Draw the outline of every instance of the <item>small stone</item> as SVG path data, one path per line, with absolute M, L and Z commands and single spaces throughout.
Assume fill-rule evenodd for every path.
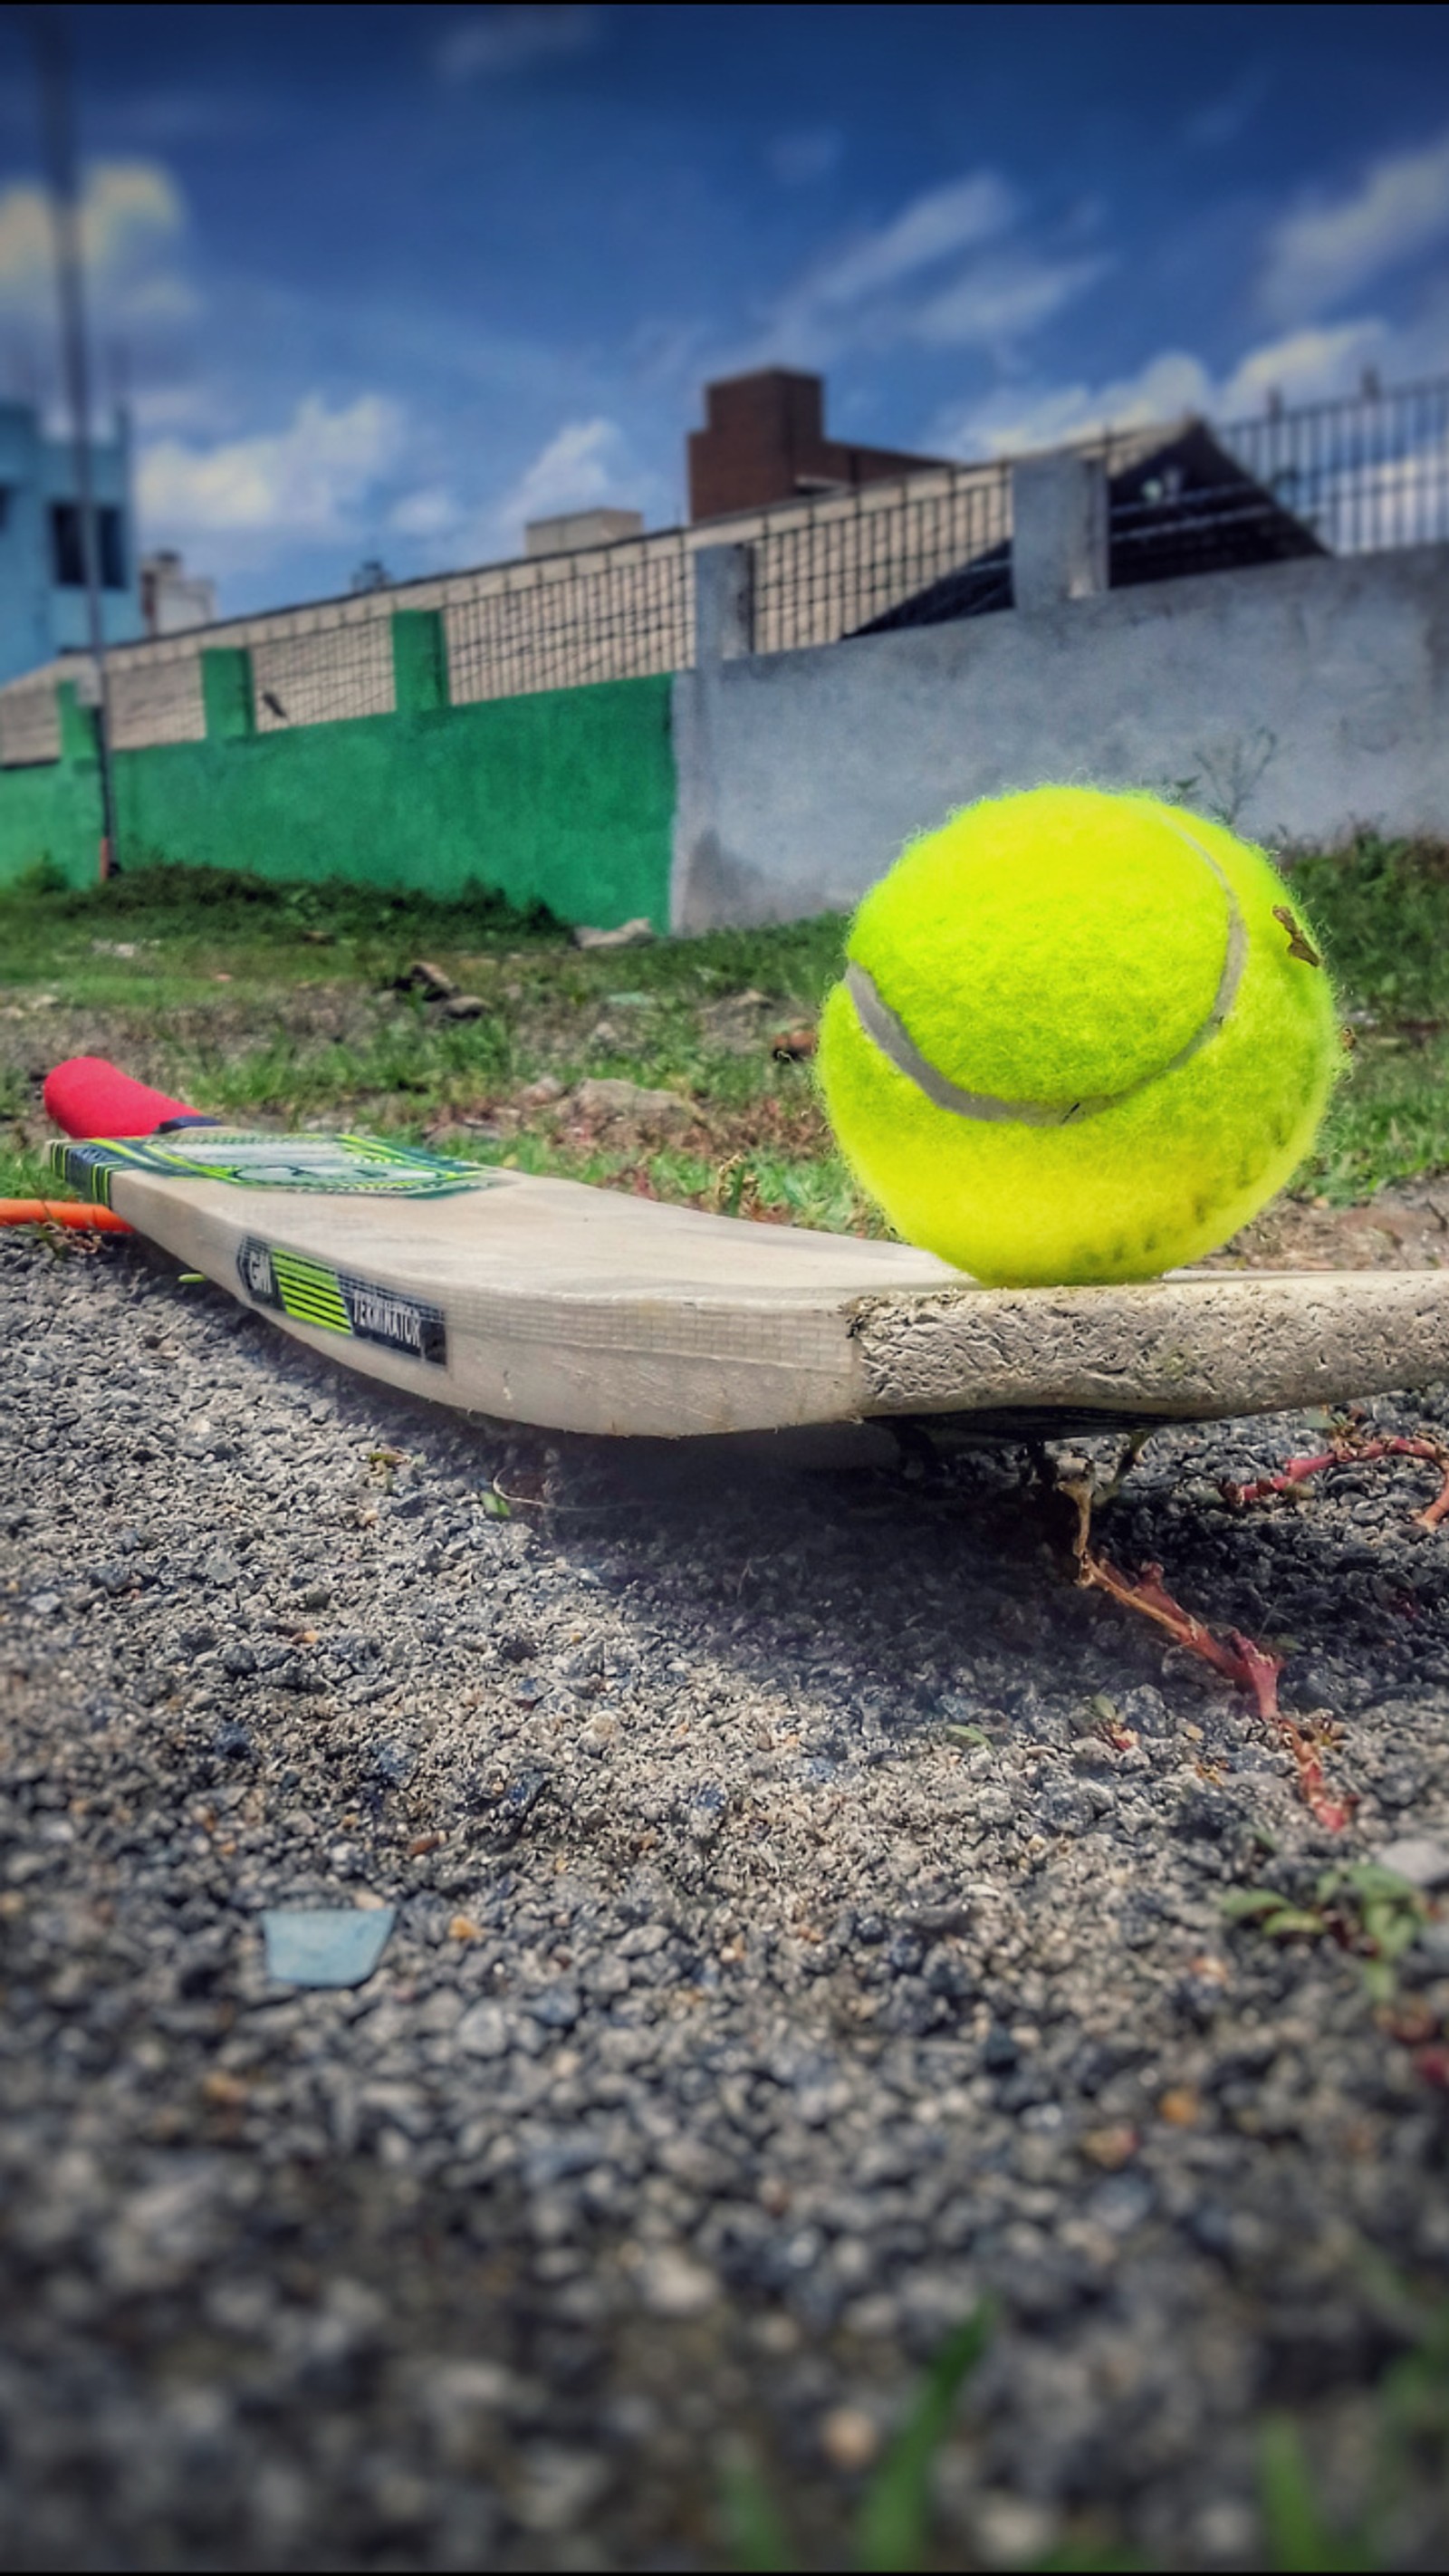
M 655 935 L 652 925 L 646 917 L 637 917 L 614 929 L 604 929 L 576 924 L 571 934 L 574 946 L 584 950 L 617 950 L 651 943 Z
M 209 2071 L 203 2078 L 201 2088 L 203 2099 L 218 2108 L 231 2109 L 242 2107 L 249 2097 L 250 2087 L 244 2078 L 227 2070 L 218 2068 Z
M 416 992 L 426 1000 L 446 1000 L 456 995 L 457 987 L 441 968 L 431 961 L 419 959 L 414 961 L 395 981 L 392 989 L 401 992 Z
M 1157 2106 L 1159 2118 L 1171 2126 L 1186 2127 L 1194 2125 L 1200 2116 L 1201 2104 L 1199 2095 L 1190 2087 L 1176 2087 L 1165 2091 L 1159 2099 Z
M 1048 2506 L 1005 2492 L 987 2490 L 975 2496 L 970 2514 L 975 2555 L 989 2568 L 1014 2568 L 1039 2564 L 1050 2548 L 1056 2533 L 1056 2517 Z
M 1079 2141 L 1080 2152 L 1091 2162 L 1109 2173 L 1120 2171 L 1137 2151 L 1139 2140 L 1137 2130 L 1125 2124 L 1116 2124 L 1095 2129 L 1084 2134 Z
M 1088 2216 L 1115 2237 L 1129 2235 L 1145 2219 L 1152 2207 L 1154 2197 L 1152 2185 L 1144 2175 L 1126 2172 L 1115 2175 L 1095 2188 L 1086 2205 Z
M 823 2418 L 820 2428 L 821 2448 L 832 2466 L 846 2473 L 856 2473 L 868 2467 L 877 2456 L 880 2446 L 879 2429 L 870 2416 L 859 2408 L 844 2405 L 833 2409 Z
M 637 2280 L 641 2302 L 649 2313 L 662 2318 L 685 2319 L 702 2315 L 717 2301 L 718 2283 L 712 2273 L 682 2253 L 666 2249 L 648 2257 L 640 2267 Z
M 457 2025 L 455 2044 L 464 2054 L 483 2060 L 495 2060 L 507 2054 L 510 2044 L 510 2024 L 503 2009 L 497 2002 L 486 2000 L 472 2006 Z
M 525 2008 L 532 2018 L 546 2028 L 566 2031 L 574 2027 L 580 2016 L 581 2001 L 577 1988 L 560 1983 L 545 1988 L 528 1998 Z
M 1395 1874 L 1421 1890 L 1430 1891 L 1449 1883 L 1449 1847 L 1427 1836 L 1405 1836 L 1383 1847 L 1374 1856 L 1376 1865 Z
M 310 1988 L 344 1988 L 362 1984 L 373 1973 L 394 1922 L 395 1908 L 387 1905 L 377 1909 L 278 1908 L 265 1910 L 262 1917 L 268 1975 L 277 1981 Z
M 589 1078 L 578 1084 L 573 1101 L 583 1115 L 606 1121 L 627 1119 L 644 1128 L 679 1128 L 690 1124 L 696 1114 L 692 1104 L 675 1092 L 642 1086 L 621 1078 Z

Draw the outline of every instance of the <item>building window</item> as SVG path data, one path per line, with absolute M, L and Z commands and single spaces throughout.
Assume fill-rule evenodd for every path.
M 51 504 L 51 544 L 54 583 L 59 587 L 80 588 L 85 585 L 85 566 L 80 507 L 74 502 L 64 501 Z M 103 504 L 97 508 L 99 571 L 102 588 L 121 591 L 127 588 L 124 541 L 123 513 L 119 507 Z

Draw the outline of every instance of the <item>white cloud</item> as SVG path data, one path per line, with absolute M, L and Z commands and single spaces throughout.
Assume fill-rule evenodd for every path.
M 530 464 L 496 512 L 496 528 L 506 542 L 513 542 L 528 521 L 577 509 L 613 505 L 636 506 L 637 477 L 632 476 L 623 433 L 615 422 L 600 417 L 565 425 Z
M 806 282 L 805 294 L 820 309 L 853 307 L 957 253 L 1003 232 L 1013 220 L 1017 203 L 1009 187 L 991 172 L 982 172 L 934 189 L 910 202 L 891 222 L 861 238 L 817 267 Z
M 149 161 L 97 163 L 87 174 L 81 199 L 81 249 L 89 285 L 108 319 L 139 323 L 183 318 L 194 309 L 196 300 L 177 263 L 186 228 L 186 206 L 174 181 L 162 165 Z M 54 294 L 54 240 L 48 196 L 38 185 L 18 181 L 0 192 L 0 306 L 20 313 L 46 308 Z
M 1381 272 L 1430 248 L 1449 235 L 1449 135 L 1449 130 L 1427 146 L 1381 159 L 1369 167 L 1357 186 L 1336 199 L 1301 208 L 1283 218 L 1269 235 L 1261 292 L 1265 309 L 1289 319 L 1339 303 Z
M 1019 338 L 1046 321 L 1104 270 L 1108 262 L 1098 255 L 1048 261 L 1024 250 L 976 263 L 944 290 L 921 305 L 912 319 L 910 335 L 928 344 L 952 346 L 997 346 Z
M 448 85 L 460 86 L 480 78 L 517 72 L 544 61 L 562 59 L 591 50 L 599 35 L 602 15 L 600 8 L 558 0 L 558 4 L 512 5 L 505 4 L 463 15 L 448 29 L 435 49 L 434 64 L 439 75 Z
M 424 541 L 448 535 L 463 525 L 464 513 L 454 495 L 440 487 L 421 487 L 401 497 L 391 508 L 388 518 L 389 531 L 401 536 Z
M 983 169 L 924 192 L 876 229 L 859 235 L 812 264 L 776 301 L 759 336 L 744 350 L 730 353 L 734 369 L 776 360 L 820 366 L 848 348 L 881 350 L 910 341 L 931 346 L 988 346 L 1000 355 L 1045 321 L 1095 278 L 1107 263 L 1099 256 L 1035 246 L 1020 235 L 1024 209 L 1012 188 L 994 172 Z
M 1200 361 L 1181 350 L 1157 354 L 1132 377 L 1095 387 L 1080 381 L 1066 386 L 1025 386 L 992 394 L 979 403 L 943 416 L 934 426 L 930 442 L 937 451 L 969 458 L 1008 455 L 1050 446 L 1109 427 L 1126 428 L 1204 408 L 1211 381 Z
M 148 538 L 237 533 L 322 540 L 352 535 L 348 513 L 369 493 L 394 462 L 403 440 L 403 419 L 397 404 L 371 393 L 336 411 L 317 395 L 305 397 L 285 430 L 236 438 L 205 450 L 168 437 L 144 448 L 138 464 L 138 500 Z
M 1011 455 L 1099 433 L 1173 421 L 1189 413 L 1228 422 L 1264 411 L 1270 391 L 1281 394 L 1287 403 L 1312 401 L 1354 391 L 1363 365 L 1379 353 L 1383 326 L 1367 319 L 1326 329 L 1303 328 L 1252 350 L 1225 374 L 1217 377 L 1201 359 L 1183 348 L 1158 352 L 1133 374 L 1098 385 L 1037 386 L 999 393 L 936 421 L 929 443 L 939 452 L 967 457 Z
M 844 148 L 844 138 L 836 128 L 818 127 L 783 132 L 772 138 L 766 148 L 766 161 L 771 173 L 781 184 L 794 187 L 807 185 L 827 177 L 839 164 Z
M 1307 403 L 1353 392 L 1365 366 L 1379 357 L 1386 343 L 1385 326 L 1376 319 L 1366 318 L 1333 326 L 1307 326 L 1261 346 L 1240 361 L 1214 398 L 1215 407 L 1224 419 L 1263 410 L 1270 392 L 1281 394 L 1286 403 Z

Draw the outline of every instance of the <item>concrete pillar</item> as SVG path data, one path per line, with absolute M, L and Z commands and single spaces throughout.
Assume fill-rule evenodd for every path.
M 1046 609 L 1108 590 L 1108 491 L 1104 460 L 1075 451 L 1061 451 L 1026 458 L 1012 466 L 1012 565 L 1014 606 L 1026 610 Z
M 256 729 L 250 652 L 245 648 L 214 647 L 201 650 L 201 676 L 207 740 L 234 740 L 252 736 Z
M 449 706 L 446 642 L 442 613 L 431 610 L 394 611 L 390 619 L 396 707 L 399 712 L 434 712 Z
M 749 656 L 753 648 L 752 583 L 753 557 L 750 545 L 725 543 L 700 550 L 694 555 L 695 583 L 695 649 L 697 666 Z

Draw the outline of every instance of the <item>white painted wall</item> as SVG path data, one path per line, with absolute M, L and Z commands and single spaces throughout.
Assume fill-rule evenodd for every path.
M 1270 845 L 1338 842 L 1358 824 L 1449 839 L 1449 545 L 1203 576 L 779 655 L 708 661 L 674 680 L 674 727 L 678 772 L 673 907 L 676 930 L 778 921 L 850 908 L 910 838 L 971 799 L 1049 780 L 1173 790 Z

